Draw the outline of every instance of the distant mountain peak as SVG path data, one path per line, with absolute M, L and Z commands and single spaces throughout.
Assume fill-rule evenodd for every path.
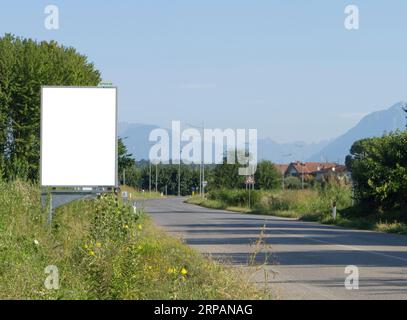
M 401 101 L 386 109 L 372 112 L 361 119 L 358 124 L 339 137 L 335 139 L 321 150 L 309 158 L 309 160 L 318 160 L 322 158 L 329 160 L 344 162 L 345 158 L 354 142 L 361 139 L 366 138 L 381 136 L 385 133 L 392 132 L 396 130 L 404 130 L 406 126 L 406 115 L 403 109 L 407 102 Z

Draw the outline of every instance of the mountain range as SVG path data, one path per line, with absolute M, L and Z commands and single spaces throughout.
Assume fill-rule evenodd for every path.
M 342 135 L 332 141 L 327 145 L 310 157 L 309 160 L 320 161 L 322 159 L 328 161 L 335 161 L 340 160 L 340 162 L 344 162 L 345 158 L 354 142 L 361 139 L 366 138 L 381 136 L 385 133 L 397 130 L 406 130 L 406 114 L 403 110 L 403 108 L 406 104 L 404 102 L 400 102 L 387 109 L 371 113 L 362 118 L 357 125 L 352 128 Z
M 327 161 L 343 163 L 350 148 L 355 141 L 365 138 L 380 136 L 387 132 L 398 130 L 404 130 L 406 127 L 406 114 L 403 110 L 404 102 L 400 102 L 387 109 L 371 113 L 362 118 L 358 124 L 337 138 L 317 143 L 306 143 L 301 141 L 290 143 L 278 143 L 269 138 L 258 140 L 258 159 L 263 159 L 270 160 L 276 163 L 286 163 L 297 160 L 312 161 L 319 161 L 323 162 Z M 149 135 L 152 130 L 159 128 L 158 126 L 145 124 L 120 122 L 118 129 L 119 136 L 123 138 L 128 150 L 137 160 L 146 159 L 148 158 L 150 148 L 154 143 L 148 140 Z

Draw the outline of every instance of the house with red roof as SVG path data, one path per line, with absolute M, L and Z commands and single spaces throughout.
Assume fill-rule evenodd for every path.
M 293 176 L 301 178 L 304 177 L 305 181 L 306 180 L 313 178 L 320 181 L 324 177 L 330 175 L 338 177 L 342 177 L 349 176 L 346 166 L 340 165 L 336 163 L 326 162 L 303 162 L 297 161 L 289 164 L 285 172 L 285 176 Z

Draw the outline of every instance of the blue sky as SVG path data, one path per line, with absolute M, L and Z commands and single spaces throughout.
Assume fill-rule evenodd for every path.
M 403 0 L 386 1 L 296 0 L 245 0 L 204 0 L 60 1 L 3 0 L 0 12 L 0 34 L 8 33 L 40 40 L 54 39 L 65 45 L 72 46 L 88 56 L 102 73 L 104 79 L 119 86 L 120 121 L 155 124 L 169 128 L 171 120 L 180 120 L 184 123 L 199 123 L 203 121 L 208 128 L 257 128 L 260 137 L 268 137 L 280 142 L 299 140 L 314 142 L 338 136 L 355 124 L 364 114 L 388 107 L 401 100 L 406 100 L 407 50 L 406 32 L 407 28 L 407 2 Z M 344 28 L 344 8 L 350 4 L 358 5 L 360 10 L 360 31 L 349 31 Z M 49 4 L 59 5 L 60 13 L 60 30 L 47 31 L 44 26 L 44 7 Z

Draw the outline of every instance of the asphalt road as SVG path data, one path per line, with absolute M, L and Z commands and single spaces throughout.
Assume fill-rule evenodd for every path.
M 283 218 L 233 213 L 226 211 L 209 209 L 183 203 L 184 199 L 178 198 L 147 200 L 144 205 L 156 223 L 170 233 L 181 237 L 187 244 L 201 252 L 244 269 L 251 281 L 269 286 L 277 297 L 283 299 L 407 299 L 407 237 L 373 232 L 352 230 Z M 345 268 L 350 265 L 358 266 L 359 275 L 359 290 L 347 290 L 344 284 L 346 276 Z M 256 246 L 255 242 L 262 238 L 263 244 Z M 253 260 L 257 267 L 253 267 Z

